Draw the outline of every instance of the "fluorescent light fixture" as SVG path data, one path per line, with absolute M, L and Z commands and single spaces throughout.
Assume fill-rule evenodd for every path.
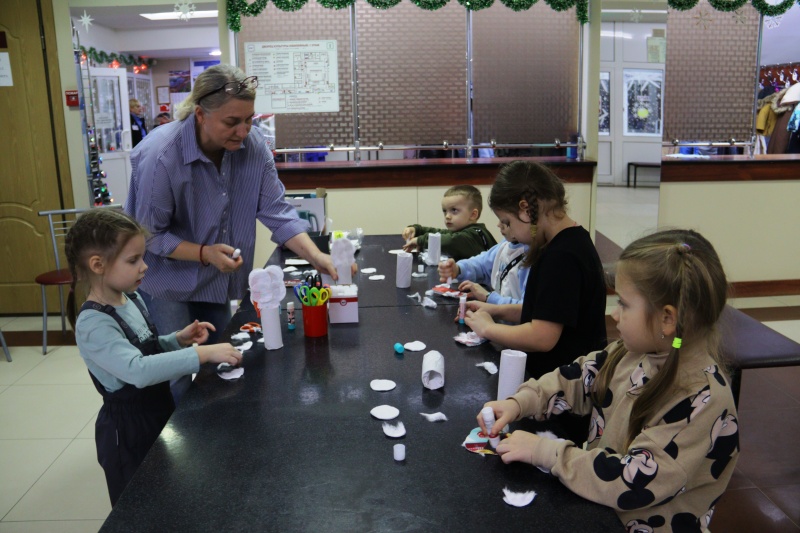
M 174 11 L 170 12 L 150 13 L 142 13 L 139 15 L 150 20 L 177 20 L 181 18 L 182 13 L 178 11 Z M 218 10 L 209 10 L 207 11 L 193 11 L 190 18 L 214 18 L 218 17 Z
M 211 52 L 210 51 L 209 55 L 214 56 L 221 56 L 221 51 L 219 50 L 215 50 Z
M 633 39 L 632 34 L 624 32 L 616 31 L 617 32 L 611 31 L 601 31 L 601 37 L 620 37 L 623 39 Z

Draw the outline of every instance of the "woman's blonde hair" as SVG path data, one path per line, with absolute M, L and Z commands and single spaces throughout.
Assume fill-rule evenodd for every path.
M 204 112 L 209 113 L 219 108 L 232 99 L 236 99 L 254 101 L 256 96 L 255 88 L 243 87 L 238 94 L 232 95 L 220 89 L 228 83 L 237 82 L 241 83 L 246 77 L 245 73 L 236 66 L 225 64 L 219 64 L 205 70 L 196 78 L 192 91 L 187 98 L 182 101 L 176 109 L 174 115 L 177 120 L 182 121 L 194 113 L 195 107 L 199 105 Z
M 694 230 L 672 229 L 659 232 L 636 240 L 623 250 L 617 264 L 617 272 L 622 273 L 647 300 L 648 319 L 652 319 L 664 306 L 670 305 L 676 308 L 676 337 L 681 339 L 682 348 L 671 348 L 663 367 L 642 388 L 634 403 L 629 423 L 627 442 L 628 446 L 655 413 L 674 392 L 673 387 L 680 365 L 680 351 L 688 346 L 704 342 L 708 352 L 718 363 L 723 374 L 726 369 L 719 353 L 719 337 L 715 326 L 726 304 L 728 285 L 719 257 L 710 242 Z M 627 352 L 621 342 L 611 352 L 597 379 L 594 398 L 601 405 L 617 365 Z

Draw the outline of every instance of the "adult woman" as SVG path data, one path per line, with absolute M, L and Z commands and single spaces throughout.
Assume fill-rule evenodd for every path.
M 212 323 L 217 331 L 208 341 L 214 344 L 230 317 L 229 300 L 243 298 L 248 284 L 248 275 L 253 266 L 256 218 L 272 231 L 272 241 L 287 247 L 310 262 L 315 268 L 336 278 L 336 271 L 329 255 L 321 253 L 305 232 L 308 226 L 284 198 L 285 190 L 277 175 L 273 158 L 259 129 L 251 130 L 257 78 L 247 77 L 236 66 L 216 65 L 199 74 L 191 93 L 176 110 L 176 121 L 153 130 L 131 154 L 132 174 L 126 210 L 151 232 L 145 259 L 150 271 L 141 288 L 158 330 L 164 333 L 174 331 L 196 319 Z M 242 255 L 235 259 L 231 256 L 238 247 Z

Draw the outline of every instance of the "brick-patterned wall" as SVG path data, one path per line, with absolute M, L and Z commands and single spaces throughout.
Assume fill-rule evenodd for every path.
M 533 143 L 551 142 L 557 137 L 567 142 L 569 133 L 577 130 L 578 90 L 579 26 L 573 9 L 558 13 L 541 1 L 527 11 L 516 13 L 496 1 L 492 7 L 473 13 L 473 104 L 475 141 L 484 143 L 494 139 L 499 143 Z
M 685 12 L 669 9 L 667 28 L 667 44 L 664 91 L 664 140 L 720 141 L 732 138 L 742 141 L 749 140 L 752 132 L 752 112 L 754 98 L 759 15 L 750 4 L 746 4 L 736 13 L 717 12 L 705 0 L 701 0 L 695 8 Z

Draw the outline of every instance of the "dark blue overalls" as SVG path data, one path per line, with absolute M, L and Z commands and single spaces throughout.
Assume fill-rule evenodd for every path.
M 104 470 L 112 506 L 116 504 L 119 497 L 164 427 L 175 408 L 168 381 L 163 382 L 140 389 L 128 383 L 118 390 L 111 393 L 89 372 L 95 387 L 102 396 L 104 402 L 96 422 L 95 433 L 98 461 Z M 157 329 L 150 319 L 149 314 L 135 294 L 128 294 L 143 316 L 152 335 L 146 341 L 140 342 L 138 337 L 111 305 L 102 305 L 92 301 L 85 302 L 80 311 L 91 309 L 106 313 L 117 321 L 130 343 L 140 350 L 143 355 L 147 356 L 164 352 L 158 341 Z

